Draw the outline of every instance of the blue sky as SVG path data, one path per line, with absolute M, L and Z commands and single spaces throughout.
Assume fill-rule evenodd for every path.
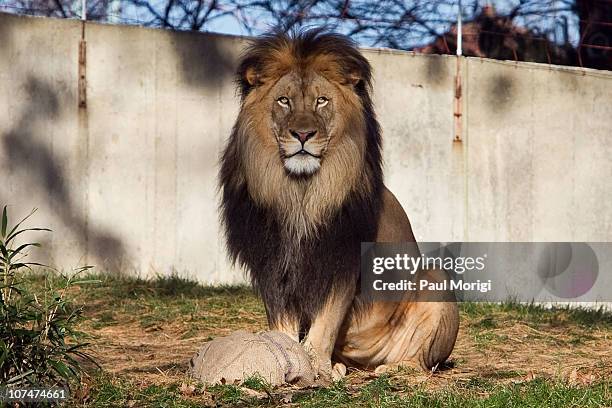
M 544 31 L 550 30 L 554 23 L 566 18 L 570 43 L 576 46 L 579 40 L 579 30 L 577 16 L 570 13 L 553 13 L 552 11 L 543 16 L 538 15 L 518 18 L 515 20 L 516 24 L 524 26 L 538 26 Z M 111 10 L 116 6 L 117 14 L 110 17 L 108 21 L 112 23 L 135 24 L 142 24 L 150 18 L 145 9 L 137 9 L 132 6 L 127 6 L 119 0 L 111 0 Z M 206 31 L 237 35 L 246 35 L 250 34 L 231 15 L 210 20 L 205 27 Z M 270 21 L 266 19 L 264 12 L 250 11 L 248 16 L 251 25 L 255 26 L 254 33 L 256 34 L 266 31 L 270 28 Z M 493 5 L 499 14 L 506 14 L 521 0 L 479 0 L 480 7 L 488 4 Z M 539 7 L 543 5 L 553 10 L 562 4 L 563 0 L 541 0 L 531 4 L 537 3 Z M 10 12 L 19 12 L 19 8 L 8 7 L 16 3 L 11 0 L 0 0 L 0 8 Z M 560 24 L 556 24 L 556 32 L 548 37 L 559 42 L 563 39 L 563 31 Z M 409 38 L 402 39 L 408 44 L 419 45 L 430 42 L 433 38 L 424 38 L 417 36 L 419 44 Z M 458 9 L 456 5 L 440 10 L 451 17 L 455 16 Z M 81 0 L 74 0 L 71 10 L 75 15 L 80 15 Z M 150 0 L 153 5 L 161 11 L 168 0 Z M 438 33 L 442 33 L 448 30 L 450 24 L 440 24 L 433 26 Z M 377 46 L 359 38 L 355 38 L 364 46 Z M 468 18 L 469 11 L 465 10 L 463 15 Z M 91 2 L 96 0 L 87 0 Z M 533 23 L 537 20 L 537 24 Z

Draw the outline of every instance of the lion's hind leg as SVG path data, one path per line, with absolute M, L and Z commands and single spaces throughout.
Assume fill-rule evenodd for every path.
M 336 346 L 336 353 L 339 359 L 353 365 L 371 369 L 381 372 L 400 367 L 410 367 L 429 370 L 444 362 L 450 355 L 454 347 L 458 331 L 459 323 L 458 309 L 454 295 L 450 292 L 442 291 L 433 293 L 425 290 L 412 293 L 406 300 L 399 302 L 375 302 L 366 314 L 350 319 Z M 418 278 L 434 282 L 444 278 L 446 274 L 442 271 L 423 271 Z
M 390 346 L 382 364 L 376 367 L 376 372 L 380 373 L 399 367 L 420 368 L 428 371 L 445 362 L 453 350 L 457 335 L 459 323 L 458 308 L 456 302 L 442 302 L 419 301 L 408 304 L 403 304 L 399 307 L 407 307 L 403 323 L 392 329 L 389 335 Z

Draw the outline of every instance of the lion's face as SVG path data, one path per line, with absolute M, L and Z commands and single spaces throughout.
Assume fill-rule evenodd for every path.
M 223 155 L 221 175 L 224 191 L 240 191 L 244 188 L 250 198 L 261 208 L 273 211 L 291 241 L 298 244 L 302 238 L 314 236 L 319 228 L 326 224 L 351 197 L 367 197 L 380 179 L 380 137 L 369 97 L 371 72 L 369 63 L 348 38 L 318 30 L 312 30 L 292 37 L 281 33 L 264 36 L 256 40 L 245 52 L 237 70 L 237 80 L 241 95 L 240 111 Z
M 315 72 L 309 72 L 301 75 L 297 72 L 292 72 L 283 76 L 270 90 L 267 103 L 270 107 L 270 120 L 273 136 L 278 144 L 279 155 L 285 169 L 290 175 L 299 176 L 311 176 L 319 170 L 329 146 L 330 139 L 334 137 L 334 130 L 337 126 L 336 119 L 336 112 L 341 96 L 336 87 L 324 77 Z

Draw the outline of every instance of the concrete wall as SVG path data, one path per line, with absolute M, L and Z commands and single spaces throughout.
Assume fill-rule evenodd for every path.
M 81 34 L 81 22 L 19 17 L 0 14 L 0 203 L 9 203 L 13 218 L 26 214 L 33 206 L 40 209 L 31 224 L 49 226 L 55 232 L 39 236 L 46 245 L 38 257 L 65 270 L 84 264 L 144 275 L 177 271 L 209 283 L 242 281 L 243 273 L 228 266 L 218 223 L 216 181 L 218 157 L 238 109 L 231 73 L 245 40 L 239 38 L 87 23 L 87 109 L 78 108 L 78 46 Z M 424 241 L 612 241 L 612 72 L 467 58 L 463 60 L 464 142 L 453 144 L 454 57 L 416 55 L 385 50 L 365 50 L 375 71 L 375 103 L 384 134 L 384 153 L 387 185 L 394 191 L 410 216 L 417 239 Z

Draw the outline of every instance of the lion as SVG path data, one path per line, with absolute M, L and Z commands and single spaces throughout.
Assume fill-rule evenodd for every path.
M 382 302 L 364 298 L 360 292 L 360 242 L 415 242 L 410 223 L 399 202 L 383 183 L 380 128 L 375 115 L 371 98 L 371 66 L 352 41 L 346 37 L 319 28 L 290 34 L 276 32 L 259 37 L 246 49 L 236 72 L 241 101 L 239 113 L 222 155 L 220 168 L 221 214 L 230 258 L 248 270 L 253 286 L 264 302 L 269 327 L 302 342 L 322 384 L 343 377 L 348 366 L 384 371 L 397 366 L 416 366 L 429 370 L 446 360 L 453 349 L 458 331 L 458 309 L 452 296 L 436 302 L 426 302 L 412 295 L 399 302 Z M 444 278 L 439 271 L 427 271 L 430 281 Z

